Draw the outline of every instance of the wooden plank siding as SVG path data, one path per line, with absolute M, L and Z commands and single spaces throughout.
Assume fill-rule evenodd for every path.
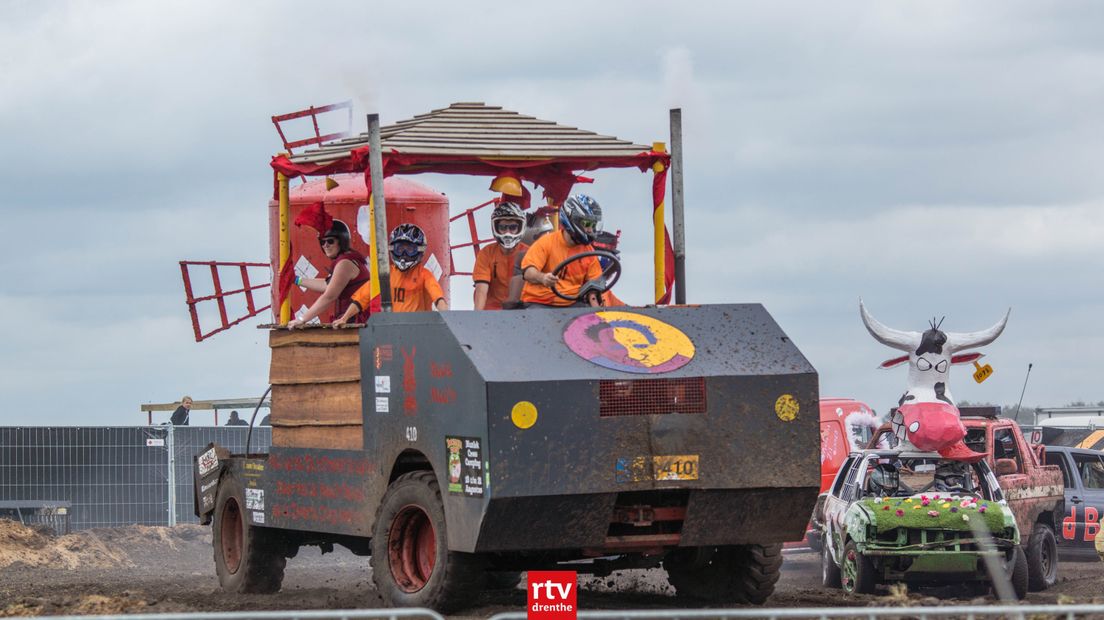
M 363 429 L 359 337 L 358 330 L 311 329 L 290 331 L 277 329 L 270 332 L 271 364 L 270 368 L 272 445 L 282 447 L 320 448 L 353 450 L 363 448 Z

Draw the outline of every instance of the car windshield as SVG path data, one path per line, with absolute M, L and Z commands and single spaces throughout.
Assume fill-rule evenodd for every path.
M 963 496 L 968 495 L 980 498 L 985 494 L 981 477 L 985 474 L 979 470 L 978 466 L 952 460 L 935 457 L 895 457 L 873 456 L 864 462 L 865 470 L 863 489 L 863 497 L 905 497 L 926 493 L 943 493 Z

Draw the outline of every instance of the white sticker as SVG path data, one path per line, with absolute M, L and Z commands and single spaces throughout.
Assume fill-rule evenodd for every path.
M 410 442 L 417 442 L 418 433 L 417 428 L 413 426 L 408 426 L 405 430 L 405 435 L 406 439 Z
M 389 397 L 376 397 L 375 409 L 377 413 L 389 413 Z
M 247 488 L 245 490 L 245 497 L 246 509 L 251 510 L 264 510 L 264 493 L 263 489 Z
M 375 392 L 378 393 L 388 394 L 391 392 L 390 383 L 390 376 L 375 376 Z
M 217 454 L 214 448 L 212 448 L 202 453 L 198 458 L 198 466 L 200 477 L 204 476 L 213 471 L 218 467 L 219 463 Z
M 162 438 L 147 438 L 146 443 L 147 447 L 163 447 L 165 444 L 165 440 Z
M 265 517 L 263 512 L 253 511 L 251 514 L 253 523 L 263 525 L 265 522 Z
M 301 255 L 295 264 L 295 271 L 297 275 L 303 278 L 314 278 L 318 276 L 319 271 L 305 256 Z M 306 291 L 305 287 L 300 286 L 301 291 Z
M 356 223 L 356 229 L 361 238 L 366 245 L 370 245 L 370 238 L 372 225 L 370 215 L 370 207 L 367 205 L 363 205 L 358 208 Z
M 440 280 L 443 270 L 441 265 L 435 255 L 431 253 L 424 265 L 433 275 L 435 279 Z

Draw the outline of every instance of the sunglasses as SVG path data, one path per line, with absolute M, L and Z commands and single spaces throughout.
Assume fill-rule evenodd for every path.
M 320 240 L 320 245 L 324 247 L 330 245 L 338 245 L 340 241 L 336 238 L 331 237 L 327 237 Z

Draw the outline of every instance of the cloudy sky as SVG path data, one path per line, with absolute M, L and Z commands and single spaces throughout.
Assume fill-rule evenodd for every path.
M 822 395 L 858 397 L 883 412 L 904 390 L 905 371 L 874 368 L 895 353 L 871 340 L 858 319 L 859 296 L 882 322 L 904 329 L 922 329 L 929 317 L 945 315 L 949 332 L 982 329 L 1013 308 L 1006 334 L 985 350 L 996 374 L 979 386 L 960 368 L 951 386 L 958 399 L 1015 403 L 1029 362 L 1034 364 L 1025 404 L 1047 406 L 1104 398 L 1102 344 L 1104 248 L 1104 5 L 1093 2 L 992 2 L 672 3 L 667 2 L 447 3 L 126 2 L 52 3 L 7 0 L 0 30 L 0 205 L 3 218 L 0 297 L 0 425 L 137 424 L 141 402 L 259 396 L 266 387 L 268 350 L 257 319 L 199 344 L 193 342 L 177 260 L 267 260 L 268 158 L 280 148 L 270 115 L 351 98 L 360 131 L 365 113 L 378 110 L 385 124 L 458 101 L 478 101 L 643 143 L 667 139 L 669 107 L 684 108 L 689 299 L 701 303 L 762 302 L 820 372 Z M 613 171 L 587 189 L 607 208 L 609 227 L 622 230 L 627 273 L 618 292 L 631 303 L 650 301 L 649 178 L 635 171 Z M 485 179 L 420 177 L 449 196 L 454 209 L 489 199 Z M 457 278 L 452 289 L 459 308 L 470 298 L 470 282 Z

